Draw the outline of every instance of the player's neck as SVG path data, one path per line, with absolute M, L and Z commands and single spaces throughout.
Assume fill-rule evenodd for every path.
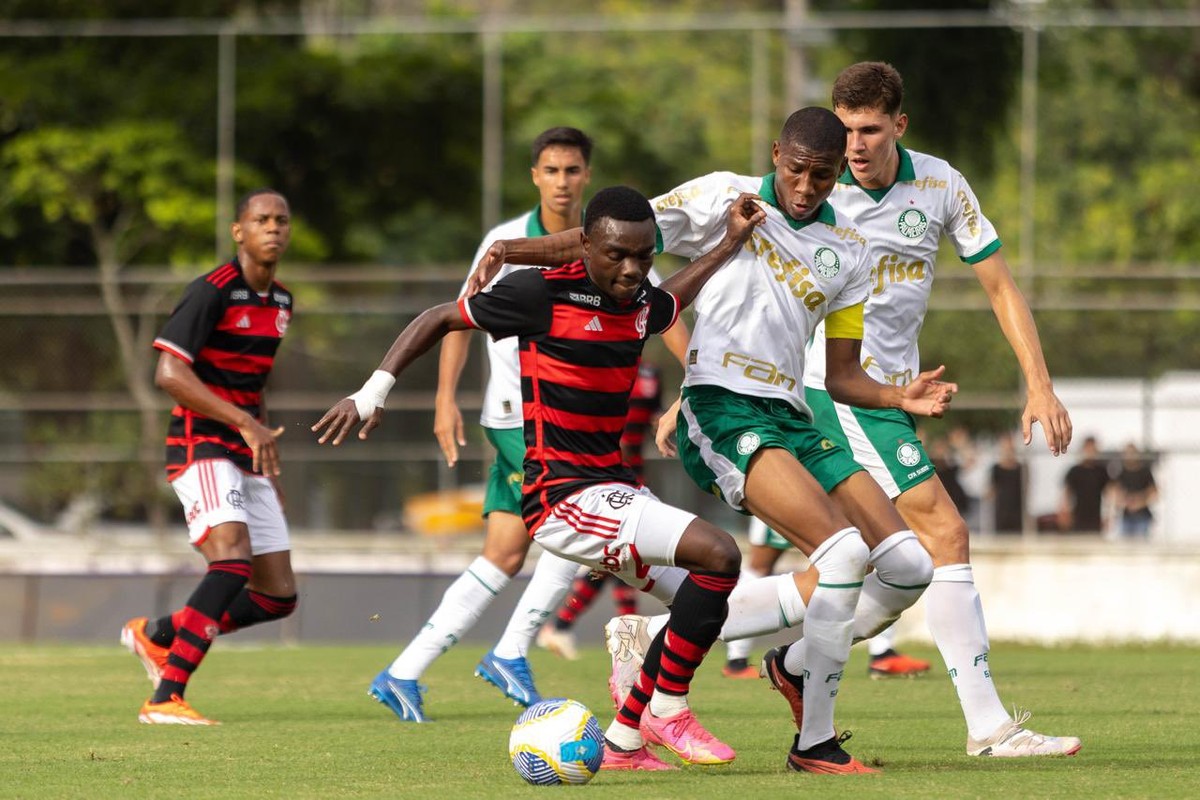
M 554 234 L 580 227 L 582 223 L 582 209 L 573 209 L 566 214 L 559 214 L 541 205 L 539 212 L 541 224 L 548 234 Z
M 873 190 L 885 189 L 890 187 L 895 184 L 897 179 L 901 161 L 898 149 L 894 145 L 890 152 L 890 156 L 888 162 L 880 172 L 878 178 L 865 183 L 859 183 L 863 188 Z
M 238 260 L 241 266 L 244 279 L 255 292 L 262 293 L 268 291 L 273 282 L 278 262 L 268 264 L 257 262 L 239 251 Z

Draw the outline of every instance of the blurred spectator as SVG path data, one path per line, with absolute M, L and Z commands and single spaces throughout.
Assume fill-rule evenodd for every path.
M 996 463 L 991 467 L 987 492 L 993 506 L 994 531 L 998 533 L 1019 533 L 1024 529 L 1025 507 L 1025 494 L 1027 478 L 1025 465 L 1017 460 L 1015 444 L 1011 433 L 1004 433 L 998 440 L 998 454 Z
M 1157 498 L 1157 487 L 1149 464 L 1135 444 L 1130 443 L 1125 446 L 1115 482 L 1117 505 L 1121 513 L 1120 532 L 1123 537 L 1132 538 L 1147 538 L 1153 515 L 1149 507 Z
M 965 516 L 969 507 L 969 499 L 960 482 L 960 464 L 947 438 L 938 438 L 930 441 L 927 452 L 939 478 L 958 511 Z
M 986 473 L 977 456 L 976 444 L 968 428 L 963 425 L 955 425 L 949 432 L 947 437 L 950 451 L 958 468 L 957 476 L 959 485 L 963 491 L 964 505 L 958 508 L 972 530 L 977 530 L 982 526 L 981 498 L 986 490 Z
M 1101 532 L 1106 530 L 1106 520 L 1103 514 L 1104 495 L 1112 480 L 1107 462 L 1101 459 L 1096 439 L 1092 435 L 1083 440 L 1081 460 L 1069 469 L 1064 480 L 1064 491 L 1060 514 L 1060 529 L 1064 531 L 1083 532 Z

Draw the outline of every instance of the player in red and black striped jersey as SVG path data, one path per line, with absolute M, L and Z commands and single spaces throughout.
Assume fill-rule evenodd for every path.
M 120 640 L 141 659 L 156 689 L 139 714 L 141 723 L 213 725 L 182 699 L 189 679 L 217 635 L 289 615 L 297 605 L 287 526 L 274 480 L 280 473 L 276 439 L 283 430 L 267 428 L 263 390 L 292 315 L 292 294 L 275 280 L 276 268 L 290 241 L 290 214 L 286 198 L 273 190 L 260 188 L 240 200 L 231 233 L 237 245 L 236 259 L 191 282 L 153 345 L 160 351 L 155 383 L 176 401 L 167 438 L 167 475 L 184 508 L 191 542 L 208 560 L 208 570 L 183 608 L 153 621 L 141 616 L 126 623 Z
M 538 631 L 537 640 L 538 644 L 569 660 L 574 660 L 578 657 L 575 647 L 573 628 L 577 619 L 589 609 L 606 584 L 613 583 L 613 597 L 618 616 L 637 614 L 637 591 L 621 581 L 614 581 L 610 572 L 592 571 L 576 577 L 569 593 L 552 622 L 548 622 Z M 662 410 L 662 372 L 660 368 L 642 359 L 629 399 L 629 407 L 620 441 L 622 457 L 633 470 L 639 482 L 644 482 L 644 461 L 643 450 L 647 432 Z
M 666 744 L 691 763 L 726 763 L 734 758 L 733 750 L 704 730 L 688 707 L 686 698 L 692 677 L 720 631 L 740 564 L 740 553 L 732 537 L 715 526 L 656 500 L 623 460 L 618 446 L 645 337 L 666 330 L 716 270 L 739 250 L 765 216 L 752 195 L 743 195 L 731 206 L 726 236 L 717 246 L 655 288 L 646 281 L 656 248 L 653 211 L 644 196 L 624 186 L 598 192 L 586 209 L 582 261 L 547 271 L 523 270 L 503 278 L 487 292 L 427 310 L 402 332 L 363 389 L 335 405 L 313 427 L 322 443 L 340 444 L 361 420 L 360 439 L 380 423 L 384 400 L 399 373 L 449 331 L 478 326 L 497 337 L 517 336 L 519 341 L 526 454 L 522 513 L 531 534 L 546 550 L 595 569 L 602 569 L 657 595 L 685 613 L 674 614 L 649 648 L 639 680 L 606 732 L 605 769 L 671 769 L 648 749 L 647 741 Z

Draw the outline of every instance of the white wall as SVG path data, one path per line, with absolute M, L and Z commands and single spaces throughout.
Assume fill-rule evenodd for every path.
M 994 640 L 1018 640 L 1049 644 L 1081 641 L 1093 643 L 1171 640 L 1194 643 L 1200 641 L 1200 550 L 1193 546 L 1175 547 L 1138 543 L 1094 542 L 1053 544 L 1038 543 L 1029 547 L 1006 545 L 978 545 L 973 548 L 974 577 L 982 599 L 989 636 Z M 901 619 L 898 638 L 929 641 L 923 599 Z
M 1054 512 L 1059 504 L 1065 472 L 1078 460 L 1083 438 L 1094 435 L 1102 452 L 1117 453 L 1129 442 L 1160 456 L 1153 467 L 1160 499 L 1153 509 L 1156 519 L 1151 537 L 1157 541 L 1200 542 L 1200 372 L 1175 372 L 1153 382 L 1130 379 L 1069 379 L 1056 381 L 1055 388 L 1073 418 L 1074 444 L 1066 454 L 1057 458 L 1048 454 L 1040 429 L 1035 428 L 1033 445 L 1025 452 L 1030 468 L 1029 512 L 1034 515 Z

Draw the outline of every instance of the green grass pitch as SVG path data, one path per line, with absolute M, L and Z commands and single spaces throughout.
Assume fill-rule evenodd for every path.
M 1022 760 L 978 759 L 964 756 L 965 731 L 951 683 L 938 671 L 914 680 L 869 681 L 864 653 L 857 647 L 839 696 L 838 724 L 855 733 L 847 748 L 862 760 L 883 768 L 879 776 L 834 777 L 790 773 L 784 765 L 791 738 L 787 705 L 762 681 L 731 681 L 719 675 L 720 647 L 697 677 L 691 703 L 707 726 L 739 752 L 733 765 L 662 773 L 601 773 L 586 787 L 529 787 L 513 772 L 507 756 L 508 731 L 519 710 L 471 673 L 484 647 L 464 643 L 438 660 L 426 675 L 429 725 L 403 724 L 364 694 L 371 677 L 395 655 L 391 649 L 361 646 L 246 648 L 221 639 L 195 678 L 188 697 L 198 709 L 224 723 L 216 728 L 140 726 L 135 716 L 150 687 L 138 662 L 117 645 L 88 647 L 0 645 L 0 796 L 8 798 L 336 798 L 369 797 L 442 798 L 542 797 L 563 792 L 598 798 L 717 798 L 807 796 L 823 791 L 882 798 L 1200 797 L 1200 694 L 1196 670 L 1200 649 L 1167 646 L 1051 649 L 999 644 L 991 657 L 1004 700 L 1033 709 L 1032 727 L 1042 732 L 1079 735 L 1085 746 L 1074 758 Z M 573 664 L 536 650 L 530 657 L 545 696 L 566 695 L 588 704 L 606 727 L 611 718 L 605 683 L 607 656 L 595 648 Z M 912 653 L 938 662 L 935 651 L 913 647 Z

